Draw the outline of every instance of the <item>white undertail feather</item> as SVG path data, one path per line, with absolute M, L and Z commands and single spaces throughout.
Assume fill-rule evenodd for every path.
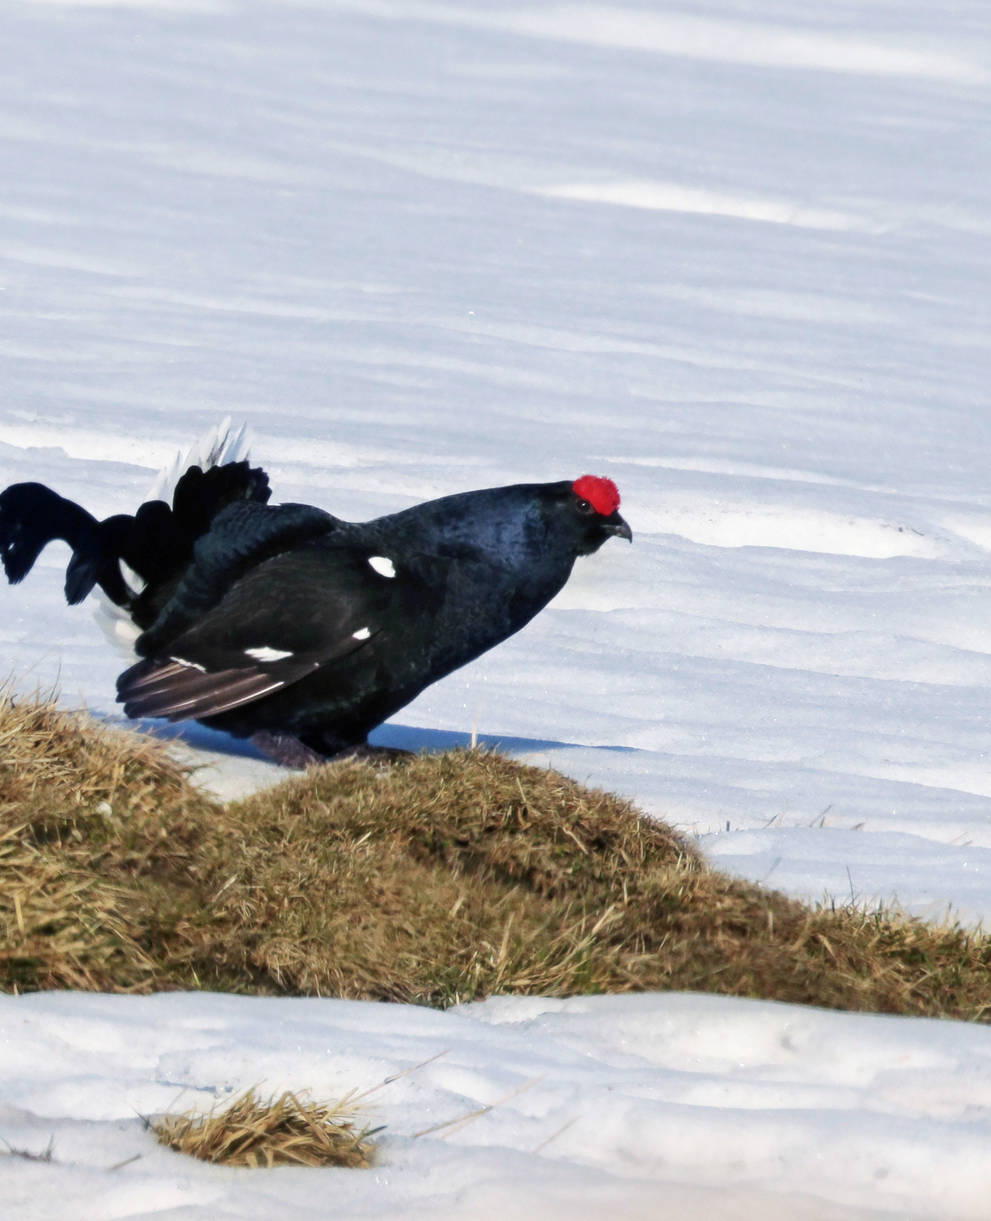
M 108 599 L 102 590 L 97 590 L 97 597 L 93 607 L 94 618 L 110 644 L 132 662 L 136 659 L 135 642 L 142 631 L 129 618 L 123 608 L 117 606 Z
M 229 416 L 206 432 L 185 450 L 177 452 L 175 459 L 158 473 L 143 501 L 161 499 L 170 505 L 178 480 L 194 464 L 204 470 L 226 463 L 240 461 L 249 457 L 252 434 L 246 422 L 234 427 Z M 125 608 L 115 605 L 98 586 L 93 611 L 96 621 L 112 645 L 133 661 L 136 657 L 134 644 L 141 631 L 130 619 Z M 137 594 L 144 588 L 144 581 L 121 560 L 121 572 L 127 586 Z
M 227 417 L 214 428 L 206 432 L 183 451 L 177 452 L 175 459 L 160 471 L 144 499 L 148 500 L 161 499 L 170 504 L 178 481 L 188 468 L 195 465 L 205 470 L 215 466 L 248 458 L 252 438 L 250 429 L 246 423 L 233 427 L 231 417 Z
M 129 566 L 122 557 L 119 561 L 119 569 L 126 585 L 135 596 L 139 595 L 144 589 L 147 584 L 140 575 Z

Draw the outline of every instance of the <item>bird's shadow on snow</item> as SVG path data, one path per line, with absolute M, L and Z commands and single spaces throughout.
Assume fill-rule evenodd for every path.
M 549 739 L 533 739 L 501 735 L 478 734 L 473 738 L 469 733 L 423 728 L 388 722 L 375 730 L 369 737 L 371 745 L 402 749 L 415 752 L 434 753 L 474 746 L 514 754 L 524 754 L 532 752 L 581 748 L 623 752 L 636 749 L 622 746 L 588 746 L 582 743 L 573 743 Z
M 523 755 L 536 752 L 583 748 L 625 753 L 635 751 L 634 747 L 614 746 L 593 746 L 550 739 L 533 739 L 520 737 L 479 734 L 474 737 L 468 733 L 418 727 L 391 722 L 378 727 L 369 737 L 369 744 L 418 753 L 438 753 L 474 745 L 515 755 Z M 110 722 L 125 727 L 136 727 L 158 738 L 179 743 L 192 750 L 268 762 L 272 761 L 248 740 L 235 738 L 225 733 L 196 724 L 170 724 L 152 720 L 129 721 L 124 718 L 108 718 Z

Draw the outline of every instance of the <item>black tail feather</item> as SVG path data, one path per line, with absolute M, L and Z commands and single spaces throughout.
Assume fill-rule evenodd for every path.
M 84 600 L 99 579 L 102 556 L 94 552 L 78 550 L 73 552 L 67 567 L 64 586 L 66 600 L 69 605 L 74 605 Z M 123 605 L 126 600 L 126 592 L 121 587 L 118 597 L 108 594 L 117 605 Z
M 42 550 L 48 543 L 57 539 L 66 541 L 76 554 L 88 556 L 96 543 L 99 533 L 99 523 L 79 505 L 60 496 L 41 483 L 20 483 L 8 487 L 0 496 L 0 559 L 8 579 L 13 584 L 20 582 L 32 568 Z M 71 604 L 82 599 L 92 586 L 92 581 L 84 588 L 85 580 L 75 576 L 71 584 L 67 573 L 66 597 Z
M 66 571 L 65 596 L 70 606 L 83 600 L 98 583 L 113 603 L 127 608 L 141 628 L 148 626 L 191 560 L 195 541 L 209 529 L 216 515 L 232 503 L 245 500 L 265 503 L 270 495 L 266 473 L 243 460 L 204 470 L 195 465 L 185 472 L 176 485 L 172 507 L 159 499 L 143 503 L 134 515 L 119 514 L 99 522 L 83 508 L 39 483 L 16 483 L 0 494 L 0 560 L 10 584 L 19 583 L 30 571 L 44 547 L 53 540 L 62 539 L 74 550 Z M 121 572 L 122 561 L 141 578 L 144 588 L 133 589 Z
M 173 512 L 179 531 L 183 536 L 196 538 L 205 533 L 220 510 L 237 501 L 267 502 L 271 494 L 268 476 L 261 468 L 251 468 L 247 459 L 202 470 L 198 465 L 188 468 L 176 484 L 172 505 Z

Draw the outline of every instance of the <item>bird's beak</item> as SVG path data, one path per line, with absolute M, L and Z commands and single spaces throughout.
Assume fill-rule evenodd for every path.
M 632 543 L 633 537 L 630 526 L 618 512 L 614 512 L 611 516 L 607 518 L 603 524 L 603 528 L 608 534 L 623 538 Z

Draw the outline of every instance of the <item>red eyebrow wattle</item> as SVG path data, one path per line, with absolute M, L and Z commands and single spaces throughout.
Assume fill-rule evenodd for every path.
M 572 486 L 575 494 L 588 501 L 598 513 L 604 516 L 610 516 L 617 511 L 621 502 L 620 494 L 615 483 L 610 479 L 586 474 L 577 479 Z

